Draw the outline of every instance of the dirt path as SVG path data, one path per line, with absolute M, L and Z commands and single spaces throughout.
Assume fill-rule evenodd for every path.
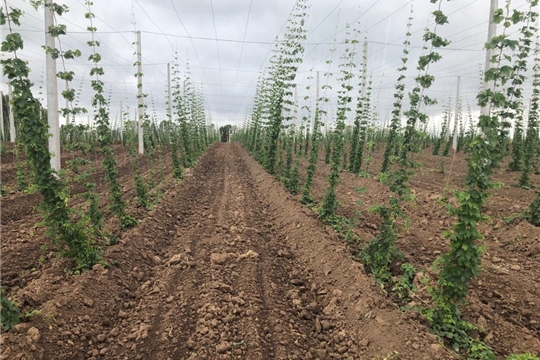
M 332 291 L 307 280 L 314 268 L 322 268 L 327 278 L 333 269 L 319 259 L 307 269 L 300 267 L 299 245 L 289 242 L 294 233 L 305 234 L 305 223 L 283 224 L 284 218 L 272 210 L 268 197 L 281 200 L 282 210 L 299 211 L 290 200 L 283 203 L 284 193 L 272 194 L 256 185 L 263 181 L 272 182 L 238 145 L 221 145 L 211 149 L 199 171 L 195 174 L 190 196 L 186 201 L 190 206 L 184 220 L 190 226 L 179 231 L 172 247 L 152 289 L 145 282 L 139 290 L 140 303 L 124 320 L 126 327 L 120 338 L 129 346 L 117 349 L 112 353 L 119 358 L 200 359 L 317 359 L 357 359 L 374 352 L 385 356 L 392 353 L 389 348 L 377 346 L 370 349 L 370 340 L 367 334 L 358 331 L 358 319 L 344 319 L 336 309 L 347 303 L 343 296 L 344 289 L 337 288 Z M 373 320 L 382 329 L 388 325 L 382 317 Z M 314 240 L 324 238 L 321 230 L 315 228 Z M 401 354 L 415 349 L 402 344 Z M 436 351 L 431 354 L 437 357 L 440 349 L 435 345 Z M 350 329 L 350 320 L 354 322 L 355 332 Z M 262 178 L 253 175 L 253 167 Z M 317 252 L 316 245 L 311 251 Z
M 285 257 L 275 258 L 272 253 L 272 247 L 279 244 L 279 240 L 265 230 L 269 224 L 264 222 L 265 212 L 257 201 L 254 189 L 249 186 L 247 170 L 242 162 L 225 152 L 226 156 L 212 157 L 213 161 L 203 171 L 201 179 L 207 178 L 194 191 L 198 198 L 192 205 L 189 223 L 194 226 L 178 235 L 178 245 L 169 254 L 169 264 L 162 274 L 162 291 L 142 299 L 139 308 L 147 308 L 157 303 L 156 311 L 146 315 L 151 321 L 146 341 L 132 350 L 140 352 L 139 347 L 159 358 L 188 358 L 195 355 L 199 358 L 213 359 L 231 351 L 234 355 L 251 359 L 287 358 L 289 344 L 293 341 L 306 352 L 316 344 L 307 336 L 311 333 L 312 323 L 299 320 L 297 312 L 289 303 L 288 294 L 295 294 L 296 303 L 302 304 L 296 286 L 288 284 L 291 266 Z M 139 313 L 135 310 L 133 317 L 139 319 Z M 134 353 L 121 354 L 131 358 Z M 175 259 L 182 259 L 177 265 Z M 340 351 L 347 352 L 347 346 Z M 284 249 L 282 254 L 290 254 Z M 305 316 L 312 317 L 307 311 Z
M 237 144 L 216 144 L 201 158 L 191 177 L 174 189 L 138 227 L 124 233 L 121 244 L 109 247 L 105 256 L 108 264 L 117 264 L 105 270 L 100 266 L 77 277 L 59 279 L 53 273 L 27 286 L 47 292 L 38 306 L 43 313 L 2 337 L 5 358 L 36 358 L 85 359 L 446 359 L 453 358 L 412 314 L 399 312 L 360 264 L 350 259 L 345 246 L 337 240 L 336 235 L 325 230 L 306 208 L 299 204 Z M 41 333 L 37 341 L 25 333 L 31 325 Z

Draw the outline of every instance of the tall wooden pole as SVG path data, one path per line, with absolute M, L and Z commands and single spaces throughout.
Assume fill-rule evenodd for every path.
M 12 88 L 11 84 L 8 83 L 8 101 L 9 107 L 8 105 L 9 113 L 9 123 L 10 141 L 14 143 L 16 140 L 16 133 L 14 117 L 12 103 Z
M 294 123 L 296 128 L 297 125 L 298 127 L 300 126 L 299 122 L 298 113 L 298 90 L 297 92 L 298 86 L 295 86 L 294 89 L 294 94 L 295 112 L 295 118 Z
M 47 117 L 49 128 L 49 132 L 51 135 L 48 139 L 49 152 L 51 153 L 51 158 L 50 162 L 52 169 L 59 171 L 61 167 L 60 136 L 59 125 L 58 102 L 57 72 L 56 65 L 56 61 L 50 52 L 47 52 L 46 57 L 46 77 L 47 99 Z M 46 0 L 44 8 L 45 36 L 45 43 L 48 48 L 55 49 L 55 39 L 48 32 L 49 27 L 54 26 L 54 14 L 52 6 L 52 0 Z
M 139 154 L 144 154 L 144 145 L 143 122 L 144 119 L 143 112 L 144 111 L 143 106 L 142 77 L 142 64 L 141 41 L 141 35 L 140 31 L 137 31 L 137 68 L 138 74 L 137 78 L 138 96 L 138 128 L 138 150 Z
M 456 99 L 454 117 L 454 130 L 452 148 L 453 146 L 454 151 L 457 151 L 458 135 L 458 123 L 459 119 L 458 117 L 459 109 L 460 101 L 459 103 L 460 89 L 460 76 L 457 77 L 457 78 Z
M 0 92 L 0 109 L 1 133 L 1 137 L 2 141 L 5 141 L 5 134 L 4 123 L 3 104 L 3 92 Z
M 167 66 L 167 79 L 168 93 L 167 91 L 168 99 L 168 116 L 170 121 L 172 121 L 172 104 L 171 85 L 171 78 L 170 63 L 168 63 Z
M 120 140 L 123 145 L 123 105 L 121 100 L 120 102 L 120 109 L 119 126 L 119 130 Z
M 489 42 L 496 36 L 497 32 L 497 25 L 494 21 L 494 14 L 498 7 L 498 0 L 491 0 L 490 7 L 489 21 L 488 30 L 487 42 Z M 485 63 L 484 74 L 491 69 L 491 59 L 493 55 L 493 49 L 486 49 Z M 491 105 L 481 107 L 481 115 L 490 115 L 491 111 Z M 484 90 L 493 90 L 494 85 L 493 81 L 484 81 Z

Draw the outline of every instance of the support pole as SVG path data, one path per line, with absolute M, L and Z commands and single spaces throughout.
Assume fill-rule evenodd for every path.
M 363 81 L 362 88 L 362 98 L 364 98 L 366 94 L 366 81 L 364 77 L 367 77 L 367 60 L 368 48 L 368 44 L 366 40 L 363 45 L 363 75 L 362 75 L 364 79 Z
M 123 109 L 122 100 L 120 103 L 120 111 L 119 124 L 119 128 L 120 140 L 123 145 Z
M 489 21 L 488 30 L 487 42 L 491 41 L 495 37 L 497 33 L 497 24 L 495 24 L 493 20 L 495 11 L 498 9 L 498 0 L 491 0 L 490 7 Z M 493 55 L 493 49 L 486 49 L 485 66 L 484 70 L 484 74 L 491 69 L 491 59 Z M 481 115 L 490 115 L 491 111 L 491 105 L 481 107 Z M 494 84 L 493 81 L 484 81 L 484 90 L 493 89 Z
M 168 93 L 167 91 L 168 97 L 168 116 L 170 121 L 172 121 L 172 104 L 171 85 L 171 78 L 170 63 L 168 63 L 167 66 L 167 79 Z
M 317 104 L 319 100 L 319 88 L 320 84 L 319 77 L 319 71 L 317 71 L 316 74 L 316 100 Z
M 66 112 L 65 117 L 66 125 L 70 124 L 70 116 L 68 112 Z M 68 99 L 67 98 L 65 99 L 66 103 L 66 109 L 70 109 L 70 104 Z M 65 89 L 67 92 L 69 89 L 69 84 L 67 80 L 66 79 L 65 86 L 66 84 Z M 71 119 L 74 125 L 75 125 L 75 115 L 72 115 L 72 119 Z
M 298 115 L 298 95 L 297 88 L 298 90 L 298 86 L 297 84 L 294 88 L 294 94 L 295 112 L 295 119 L 294 124 L 295 122 L 295 128 L 296 126 L 300 127 Z
M 52 53 L 46 53 L 46 70 L 47 104 L 47 117 L 49 128 L 49 132 L 51 135 L 48 139 L 49 151 L 51 155 L 50 163 L 53 170 L 58 171 L 61 169 L 60 135 L 59 126 L 58 101 L 57 73 L 56 64 L 56 60 L 52 58 Z M 52 0 L 46 0 L 44 8 L 45 36 L 45 43 L 48 48 L 55 48 L 55 39 L 48 32 L 49 27 L 54 26 L 54 14 L 52 6 Z
M 314 122 L 318 119 L 319 120 L 320 121 L 322 120 L 318 118 L 319 106 L 320 90 L 320 80 L 319 71 L 317 71 L 316 74 L 316 90 L 315 107 Z M 306 130 L 306 142 L 308 138 L 308 136 L 309 126 L 312 124 L 308 123 L 308 127 Z M 312 132 L 315 128 L 315 122 L 312 128 Z M 308 145 L 306 143 L 306 150 Z M 320 127 L 318 127 L 318 128 L 320 132 Z M 313 133 L 313 136 L 315 136 L 315 133 Z
M 459 117 L 458 119 L 459 107 L 460 86 L 460 76 L 457 77 L 457 78 L 456 99 L 454 117 L 454 130 L 452 148 L 457 152 L 458 134 L 457 136 L 458 130 L 458 125 Z
M 138 99 L 138 150 L 139 154 L 144 154 L 144 149 L 143 122 L 144 118 L 143 113 L 143 103 L 142 80 L 142 63 L 141 40 L 141 35 L 140 31 L 137 31 L 137 65 L 138 77 L 137 75 Z
M 5 141 L 5 136 L 4 123 L 3 104 L 3 92 L 0 92 L 0 111 L 1 129 L 1 137 L 2 141 Z
M 10 141 L 14 143 L 15 143 L 16 139 L 16 133 L 14 117 L 12 103 L 12 88 L 11 84 L 8 84 L 8 101 L 9 107 L 8 105 L 9 111 L 9 123 Z
M 365 40 L 363 46 L 363 61 L 362 76 L 362 80 L 361 97 L 360 101 L 364 102 L 366 97 L 367 76 L 367 63 L 368 45 L 367 40 Z M 363 106 L 365 104 L 362 104 L 362 108 Z M 367 116 L 367 111 L 366 114 Z

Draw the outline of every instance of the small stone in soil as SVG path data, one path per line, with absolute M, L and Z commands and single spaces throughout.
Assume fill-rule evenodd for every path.
M 230 342 L 224 341 L 219 344 L 218 344 L 216 348 L 219 353 L 224 353 L 230 350 L 231 348 Z
M 40 332 L 36 327 L 32 327 L 28 329 L 27 334 L 27 338 L 28 338 L 30 342 L 37 342 L 40 340 L 41 336 Z

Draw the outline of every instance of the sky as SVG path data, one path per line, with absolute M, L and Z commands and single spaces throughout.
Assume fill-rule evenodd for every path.
M 173 63 L 177 53 L 180 71 L 185 74 L 189 65 L 192 81 L 204 92 L 206 115 L 219 126 L 227 124 L 240 125 L 252 106 L 258 75 L 268 66 L 273 42 L 283 33 L 287 19 L 294 5 L 294 0 L 95 0 L 91 10 L 96 16 L 94 22 L 105 75 L 106 92 L 110 99 L 110 112 L 113 123 L 119 117 L 121 104 L 125 112 L 128 106 L 132 119 L 137 100 L 136 71 L 135 30 L 141 31 L 143 86 L 149 115 L 160 121 L 166 117 L 167 86 L 167 63 Z M 331 100 L 327 107 L 330 119 L 336 107 L 340 58 L 346 48 L 347 23 L 360 31 L 359 40 L 368 42 L 367 68 L 372 80 L 372 100 L 381 122 L 387 119 L 392 108 L 394 88 L 398 74 L 409 14 L 413 6 L 412 34 L 406 84 L 406 91 L 411 90 L 417 73 L 416 63 L 422 52 L 422 35 L 425 27 L 433 28 L 432 12 L 436 7 L 428 0 L 310 0 L 306 20 L 307 37 L 303 61 L 296 79 L 299 107 L 313 103 L 315 95 L 315 72 L 320 71 L 320 85 L 329 84 L 333 89 L 320 92 Z M 432 126 L 437 127 L 445 106 L 455 103 L 457 76 L 461 78 L 461 98 L 465 114 L 469 105 L 475 115 L 477 110 L 475 98 L 481 83 L 480 75 L 485 59 L 483 48 L 487 35 L 490 0 L 442 1 L 442 10 L 449 18 L 449 24 L 439 27 L 441 35 L 452 41 L 448 48 L 441 50 L 442 61 L 430 67 L 430 73 L 436 77 L 434 85 L 426 94 L 438 100 L 438 104 L 424 109 L 434 120 Z M 79 91 L 78 104 L 90 108 L 91 90 L 89 71 L 92 66 L 88 58 L 91 52 L 86 43 L 91 35 L 85 28 L 90 25 L 84 14 L 88 11 L 83 0 L 70 0 L 65 2 L 71 11 L 55 20 L 67 26 L 67 35 L 60 37 L 62 50 L 79 49 L 84 54 L 79 59 L 65 61 L 65 69 L 75 71 L 75 79 L 70 85 Z M 28 0 L 7 0 L 7 5 L 21 8 L 25 12 L 21 27 L 14 29 L 22 35 L 26 47 L 18 55 L 29 62 L 36 95 L 44 101 L 45 62 L 43 9 L 34 10 Z M 355 74 L 360 74 L 362 59 L 361 45 L 357 45 Z M 512 7 L 527 10 L 526 0 L 512 0 Z M 529 78 L 525 86 L 525 98 L 530 97 L 533 81 Z M 355 77 L 353 95 L 358 95 L 360 79 Z M 2 77 L 1 91 L 7 92 L 6 78 Z M 60 92 L 64 89 L 63 82 L 58 82 Z M 61 71 L 64 65 L 58 62 L 57 67 Z M 6 33 L 6 28 L 2 28 L 2 39 Z M 347 123 L 354 121 L 351 113 Z M 329 71 L 333 76 L 323 77 Z

